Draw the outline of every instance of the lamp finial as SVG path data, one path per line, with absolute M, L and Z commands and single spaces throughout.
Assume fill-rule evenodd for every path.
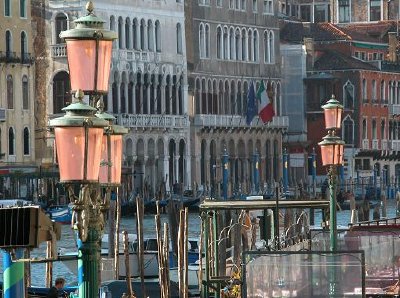
M 84 92 L 80 89 L 78 89 L 75 93 L 74 97 L 80 102 L 82 101 L 84 96 Z
M 92 1 L 88 1 L 86 5 L 86 9 L 88 12 L 88 14 L 92 14 L 94 9 L 94 5 Z

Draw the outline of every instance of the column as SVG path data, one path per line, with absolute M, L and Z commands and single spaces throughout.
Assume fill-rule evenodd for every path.
M 173 183 L 175 183 L 175 180 L 178 184 L 179 182 L 179 154 L 178 156 L 174 156 L 174 179 Z
M 167 87 L 169 92 L 168 91 L 169 97 L 169 109 L 170 113 L 168 114 L 172 114 L 172 75 L 170 79 L 170 83 Z
M 107 98 L 107 111 L 112 111 L 112 106 L 113 108 L 112 102 L 113 98 L 112 97 L 112 84 L 109 84 L 109 86 Z
M 148 40 L 147 27 L 147 23 L 145 23 L 143 33 L 144 31 L 144 44 L 143 48 L 146 52 L 148 49 Z
M 128 90 L 128 86 L 129 82 L 127 82 L 124 84 L 124 88 L 125 102 L 125 111 L 123 112 L 128 113 L 129 108 L 128 99 L 129 101 Z
M 143 114 L 143 103 L 144 105 L 143 100 L 143 82 L 144 80 L 142 75 L 140 78 L 141 81 L 140 84 L 139 96 L 140 94 L 140 111 L 136 111 L 140 114 Z
M 156 112 L 157 110 L 158 102 L 160 99 L 158 97 L 157 92 L 158 80 L 158 76 L 154 76 L 153 89 L 154 98 L 151 99 L 153 103 L 153 109 L 152 113 L 157 114 Z
M 188 114 L 188 86 L 189 88 L 188 84 L 187 75 L 186 73 L 183 73 L 183 85 L 182 92 L 183 90 L 182 99 L 182 110 L 183 114 Z M 195 105 L 194 108 L 193 106 L 194 110 L 195 110 Z
M 175 93 L 176 99 L 175 103 L 176 107 L 176 115 L 179 115 L 179 93 L 180 81 L 178 79 L 178 75 L 177 78 L 175 91 L 176 95 Z
M 136 81 L 134 80 L 132 88 L 132 110 L 133 114 L 136 114 L 136 90 L 135 92 L 136 88 Z
M 164 155 L 163 164 L 163 178 L 165 182 L 166 187 L 166 191 L 169 192 L 170 190 L 170 185 L 169 168 L 169 159 L 168 155 Z M 166 149 L 165 147 L 164 150 L 167 150 L 168 149 L 168 145 Z M 163 151 L 165 152 L 167 151 Z
M 151 85 L 149 81 L 146 89 L 147 95 L 147 111 L 149 115 L 150 113 L 150 107 L 151 105 L 150 106 L 151 97 L 150 99 L 151 91 L 150 93 Z M 149 77 L 151 80 L 150 76 Z
M 191 180 L 192 176 L 191 169 L 191 158 L 190 154 L 186 154 L 185 157 L 185 174 L 186 188 L 190 190 L 191 188 L 192 190 L 191 184 L 192 186 L 192 182 Z M 190 152 L 188 149 L 187 152 Z
M 117 111 L 119 115 L 121 112 L 121 96 L 120 91 L 121 83 L 119 82 L 116 83 L 117 87 L 117 93 L 118 107 L 118 111 Z M 114 111 L 113 111 L 114 113 L 116 112 Z
M 166 103 L 165 92 L 166 86 L 165 77 L 163 77 L 161 83 L 160 81 L 161 85 L 161 114 L 164 114 L 166 110 Z
M 125 28 L 125 21 L 126 20 L 122 19 L 121 30 L 121 35 L 122 39 L 121 41 L 122 49 L 126 49 L 126 45 L 125 40 L 126 40 L 125 35 L 126 35 Z

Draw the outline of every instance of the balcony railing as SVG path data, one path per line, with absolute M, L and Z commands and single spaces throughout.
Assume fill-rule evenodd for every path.
M 368 139 L 363 139 L 362 142 L 362 149 L 367 150 L 369 150 L 370 146 L 369 141 Z
M 388 109 L 389 107 L 389 116 L 398 115 L 400 115 L 400 104 L 389 104 Z
M 388 150 L 388 141 L 386 139 L 382 139 L 384 140 L 381 140 L 382 148 L 382 150 Z
M 220 128 L 235 128 L 256 127 L 279 128 L 283 129 L 287 129 L 289 124 L 289 120 L 287 116 L 277 116 L 273 117 L 273 120 L 264 124 L 259 118 L 260 117 L 255 117 L 250 125 L 246 125 L 246 117 L 238 115 L 208 115 L 203 114 L 194 116 L 194 126 L 200 126 Z
M 379 150 L 379 140 L 377 139 L 373 139 L 372 142 L 372 149 L 375 150 Z
M 113 60 L 136 61 L 149 62 L 159 62 L 161 59 L 160 53 L 151 51 L 126 50 L 122 49 L 113 49 L 113 51 L 112 56 Z
M 22 60 L 18 57 L 17 58 L 16 52 L 13 52 L 8 51 L 4 52 L 0 52 L 0 62 L 11 63 L 18 63 Z
M 189 126 L 189 121 L 188 116 L 184 115 L 147 115 L 139 114 L 141 115 L 129 114 L 120 114 L 117 116 L 117 122 L 118 124 L 128 128 L 157 128 L 162 129 L 177 128 L 175 129 L 188 128 Z
M 34 59 L 33 58 L 30 53 L 21 53 L 21 63 L 24 64 L 33 64 Z
M 54 58 L 65 58 L 67 57 L 66 44 L 59 44 L 55 45 L 52 45 L 51 48 L 51 57 Z
M 395 151 L 400 151 L 400 140 L 389 140 L 389 149 Z

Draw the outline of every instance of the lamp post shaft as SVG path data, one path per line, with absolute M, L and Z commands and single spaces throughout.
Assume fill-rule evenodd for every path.
M 78 266 L 81 271 L 81 278 L 79 286 L 79 298 L 97 298 L 99 294 L 98 292 L 99 290 L 98 276 L 100 255 L 99 254 L 99 242 L 100 236 L 98 230 L 90 225 L 88 231 L 88 236 L 86 241 L 82 243 L 81 247 L 79 249 L 79 255 Z
M 336 166 L 332 165 L 331 165 L 328 173 L 329 177 L 330 202 L 330 222 L 329 226 L 330 234 L 330 250 L 334 253 L 337 249 L 337 221 L 336 216 L 337 218 L 336 211 Z

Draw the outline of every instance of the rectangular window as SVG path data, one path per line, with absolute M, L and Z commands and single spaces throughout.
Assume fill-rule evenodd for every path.
M 326 5 L 315 5 L 314 8 L 314 22 L 324 22 L 328 21 L 328 6 Z
M 355 50 L 354 55 L 356 58 L 360 58 L 360 52 L 356 51 Z
M 11 7 L 10 7 L 11 5 L 10 0 L 5 0 L 4 3 L 4 15 L 6 16 L 10 16 Z
M 309 22 L 311 21 L 311 6 L 309 5 L 304 5 L 300 6 L 300 17 L 302 21 Z
M 217 7 L 222 7 L 222 0 L 217 0 L 217 4 L 216 2 Z
M 241 10 L 246 10 L 246 0 L 241 0 Z
M 380 21 L 381 19 L 381 0 L 370 0 L 370 21 Z
M 229 9 L 234 9 L 234 0 L 229 0 Z
M 253 0 L 252 2 L 253 2 L 252 8 L 253 12 L 257 12 L 258 11 L 257 4 L 257 0 Z
M 24 0 L 20 0 L 20 16 L 21 18 L 25 18 L 26 16 L 26 3 L 25 5 L 26 1 Z
M 359 53 L 361 54 L 360 59 L 364 61 L 366 60 L 366 53 L 364 52 Z
M 263 5 L 264 5 L 263 10 L 265 14 L 273 14 L 273 1 L 271 0 L 264 0 Z
M 339 0 L 339 22 L 341 23 L 345 23 L 350 22 L 350 9 L 349 0 Z

